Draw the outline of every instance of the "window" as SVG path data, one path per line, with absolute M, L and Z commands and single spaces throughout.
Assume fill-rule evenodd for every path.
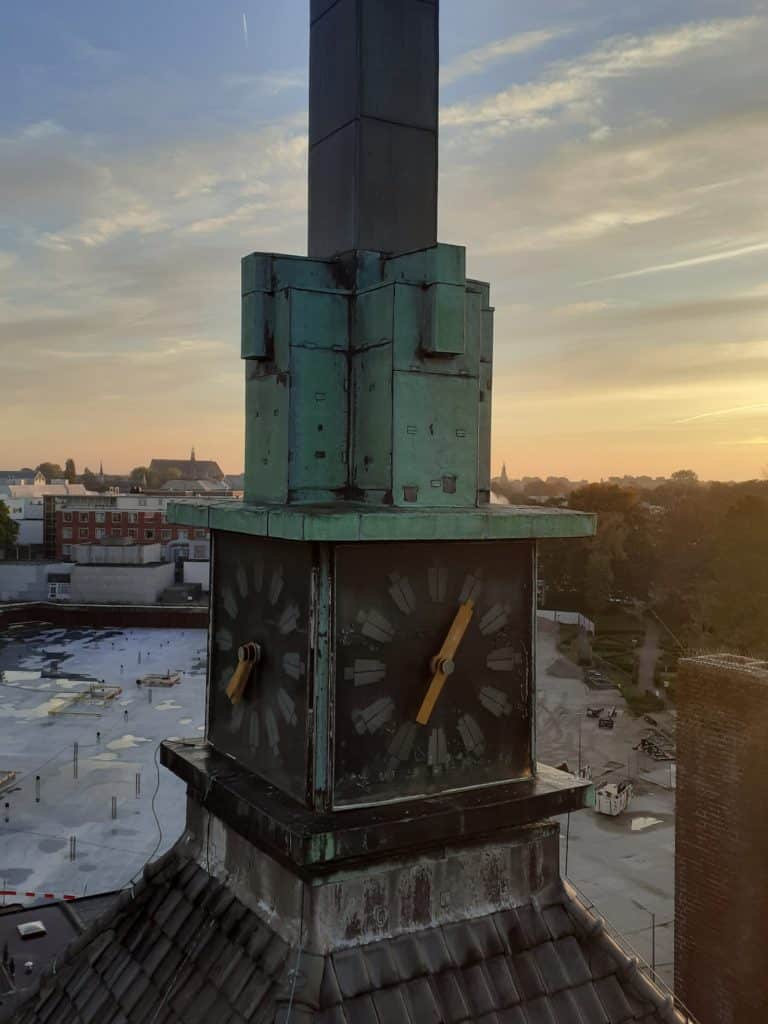
M 130 512 L 127 514 L 129 523 L 134 523 L 138 522 L 138 513 L 134 512 Z
M 122 535 L 122 530 L 118 528 L 112 528 L 111 532 L 111 536 L 116 537 L 121 537 Z
M 130 538 L 135 539 L 137 538 L 137 529 L 135 528 L 128 528 L 127 532 L 127 536 Z
M 193 557 L 198 560 L 206 560 L 208 557 L 208 551 L 206 545 L 195 545 L 193 549 L 194 553 Z
M 83 523 L 83 522 L 87 523 L 89 518 L 88 512 L 83 512 L 81 511 L 78 516 L 79 522 Z
M 96 523 L 105 523 L 105 512 L 101 511 L 97 511 L 94 517 Z
M 165 540 L 169 540 L 171 537 L 172 530 L 163 528 L 165 529 L 161 529 L 161 539 Z
M 62 546 L 62 557 L 68 557 L 71 551 L 71 547 L 68 543 Z
M 177 534 L 177 539 L 184 541 L 188 540 L 188 530 L 179 530 Z
M 68 523 L 72 522 L 72 513 L 70 512 L 64 512 L 63 515 L 63 521 Z
M 113 512 L 111 517 L 113 523 L 121 523 L 122 519 L 122 514 L 119 512 Z
M 105 529 L 102 527 L 95 527 L 94 534 L 96 539 L 100 539 L 104 537 L 105 533 Z
M 89 531 L 87 527 L 81 527 L 78 531 L 78 535 L 80 539 L 87 539 L 89 535 Z
M 147 500 L 145 499 L 138 499 L 138 502 L 137 502 L 140 507 L 143 507 L 147 505 Z
M 64 599 L 70 597 L 70 583 L 66 582 L 54 582 L 48 584 L 48 600 Z
M 64 527 L 62 531 L 62 537 L 65 539 L 72 539 L 72 527 Z
M 155 539 L 155 529 L 145 529 L 145 540 L 150 541 Z
M 207 532 L 205 528 L 199 528 L 195 530 L 195 536 L 198 538 L 203 538 L 206 536 Z

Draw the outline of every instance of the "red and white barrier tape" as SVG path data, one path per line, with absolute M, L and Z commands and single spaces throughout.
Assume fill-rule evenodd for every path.
M 20 891 L 7 889 L 0 889 L 0 897 L 11 896 L 30 898 L 41 898 L 54 900 L 58 899 L 66 901 L 72 901 L 78 898 L 74 895 L 68 894 L 57 894 L 46 892 Z

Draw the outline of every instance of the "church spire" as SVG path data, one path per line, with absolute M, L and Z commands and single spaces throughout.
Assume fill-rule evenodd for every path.
M 194 446 L 192 446 L 191 451 L 190 460 L 193 464 L 194 463 L 196 459 Z

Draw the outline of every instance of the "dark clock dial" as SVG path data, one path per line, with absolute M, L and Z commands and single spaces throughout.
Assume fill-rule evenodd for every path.
M 309 546 L 218 531 L 215 535 L 212 619 L 209 737 L 214 746 L 236 757 L 241 763 L 303 801 L 306 794 L 306 741 L 309 602 L 311 567 Z M 241 701 L 233 705 L 225 691 L 238 663 L 238 647 L 252 641 L 260 646 L 260 659 L 250 675 Z
M 532 626 L 533 544 L 501 541 L 342 545 L 336 551 L 336 662 L 335 805 L 374 803 L 523 778 L 531 775 Z

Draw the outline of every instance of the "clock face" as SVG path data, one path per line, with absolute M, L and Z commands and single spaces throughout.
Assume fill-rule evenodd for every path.
M 532 769 L 532 604 L 534 547 L 531 542 L 414 542 L 398 544 L 339 545 L 336 552 L 336 686 L 334 806 L 385 802 L 529 777 Z
M 239 762 L 302 801 L 306 796 L 308 639 L 311 574 L 312 565 L 309 545 L 215 531 L 209 700 L 209 739 L 215 747 L 237 758 Z M 233 704 L 225 691 L 238 665 L 238 648 L 251 642 L 259 645 L 261 657 L 248 679 L 241 702 Z

